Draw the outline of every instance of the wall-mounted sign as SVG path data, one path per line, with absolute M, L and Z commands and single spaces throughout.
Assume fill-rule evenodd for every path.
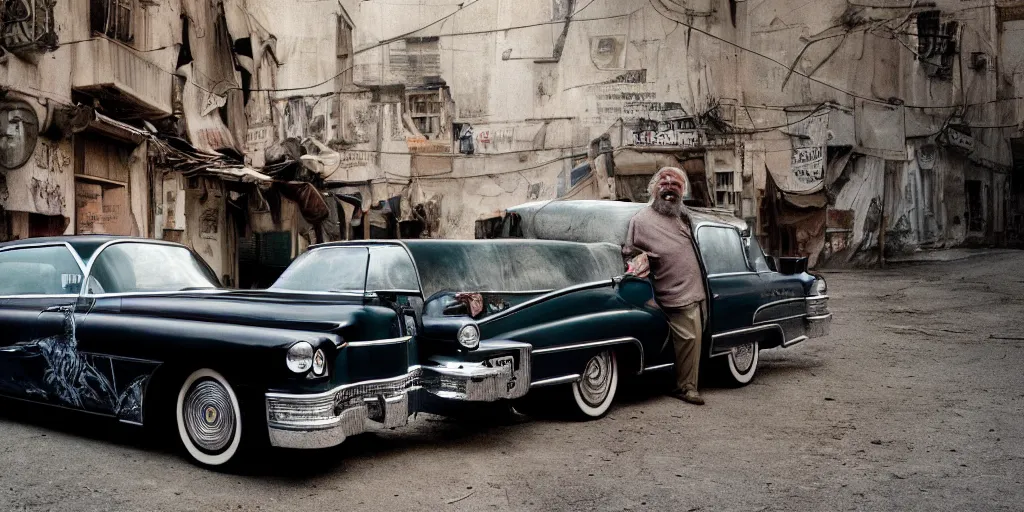
M 825 154 L 825 150 L 824 146 L 811 146 L 809 147 L 801 147 L 793 149 L 791 161 L 791 169 L 796 180 L 804 184 L 815 184 L 821 181 L 824 175 Z
M 953 146 L 967 153 L 973 152 L 974 147 L 974 140 L 973 136 L 960 131 L 950 126 L 945 132 L 947 141 Z
M 33 107 L 23 102 L 0 102 L 0 168 L 11 170 L 21 167 L 31 158 L 35 148 L 39 132 L 39 122 Z

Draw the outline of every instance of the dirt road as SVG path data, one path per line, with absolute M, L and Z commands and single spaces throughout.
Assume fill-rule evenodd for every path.
M 177 510 L 433 510 L 1023 510 L 1024 502 L 1024 258 L 1024 251 L 955 262 L 827 274 L 835 319 L 831 337 L 761 354 L 761 368 L 753 383 L 742 389 L 706 389 L 707 406 L 696 407 L 634 387 L 603 420 L 585 423 L 517 419 L 510 423 L 461 423 L 422 415 L 407 428 L 359 436 L 330 451 L 276 453 L 273 458 L 241 475 L 203 471 L 172 452 L 145 442 L 136 431 L 75 415 L 42 413 L 38 408 L 5 406 L 0 415 L 0 510 Z

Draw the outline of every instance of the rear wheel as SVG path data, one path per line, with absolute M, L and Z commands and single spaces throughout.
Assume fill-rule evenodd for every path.
M 726 357 L 725 366 L 727 366 L 727 370 L 722 372 L 731 385 L 741 386 L 745 385 L 752 381 L 756 372 L 759 358 L 759 343 L 756 341 L 743 345 L 732 348 Z
M 216 371 L 205 368 L 193 372 L 183 381 L 177 396 L 175 415 L 179 437 L 188 454 L 199 464 L 209 466 L 220 466 L 235 458 L 242 440 L 242 416 L 238 398 L 228 381 Z
M 587 418 L 599 418 L 607 412 L 614 398 L 618 384 L 618 370 L 616 356 L 613 350 L 605 350 L 589 359 L 579 380 L 571 384 L 572 394 L 576 406 L 581 414 Z

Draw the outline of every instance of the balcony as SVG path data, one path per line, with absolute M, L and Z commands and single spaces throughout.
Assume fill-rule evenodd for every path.
M 173 77 L 127 46 L 109 39 L 100 37 L 73 46 L 72 88 L 90 95 L 126 114 L 117 116 L 122 119 L 163 117 L 172 114 L 171 102 Z

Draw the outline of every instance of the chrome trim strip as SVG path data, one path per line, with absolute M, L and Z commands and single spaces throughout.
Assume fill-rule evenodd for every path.
M 712 335 L 712 342 L 709 352 L 709 357 L 712 358 L 728 354 L 728 351 L 715 353 L 715 348 L 714 344 L 716 339 L 718 339 L 729 336 L 767 331 L 777 330 L 781 336 L 782 339 L 785 340 L 785 331 L 779 324 L 763 324 L 741 329 L 715 334 Z
M 817 295 L 813 296 L 807 296 L 806 299 L 807 301 L 816 300 L 820 300 L 824 299 L 825 300 L 829 299 L 829 295 Z
M 708 274 L 707 277 L 708 279 L 721 277 L 725 277 L 747 275 L 757 275 L 757 272 L 749 271 L 744 271 L 740 272 L 730 272 L 724 273 Z
M 759 322 L 755 322 L 754 325 L 757 326 L 765 324 L 769 322 L 775 323 L 790 320 L 802 318 L 807 317 L 806 313 L 803 314 L 793 315 L 786 317 L 778 318 L 774 318 L 766 320 Z
M 75 299 L 79 296 L 76 294 L 41 294 L 37 295 L 29 294 L 22 294 L 18 295 L 0 295 L 0 300 L 9 299 L 60 299 L 62 298 Z
M 614 286 L 614 280 L 610 279 L 580 284 L 550 292 L 530 300 L 511 307 L 481 320 L 477 325 L 483 325 L 491 321 L 494 321 L 539 303 L 564 295 L 578 291 L 597 288 L 605 286 Z
M 782 344 L 782 348 L 787 348 L 798 343 L 805 341 L 809 339 L 807 335 L 803 335 L 797 337 Z
M 756 319 L 761 310 L 769 307 L 801 301 L 805 301 L 807 297 L 798 297 L 794 298 L 791 298 L 779 300 L 767 303 L 760 306 L 756 309 L 752 318 Z M 766 321 L 773 321 L 770 319 Z
M 297 397 L 305 401 L 320 399 L 332 396 L 347 389 L 355 387 L 380 384 L 386 384 L 394 382 L 398 382 L 416 375 L 420 372 L 421 365 L 409 366 L 408 373 L 398 376 L 381 379 L 362 381 L 354 383 L 345 384 L 324 392 L 307 394 L 283 393 L 268 392 L 264 394 L 267 398 L 288 399 Z
M 632 343 L 638 348 L 640 356 L 639 367 L 644 368 L 644 350 L 642 344 L 638 339 L 630 337 L 622 337 L 613 339 L 594 341 L 561 346 L 547 347 L 533 350 L 532 354 L 542 354 L 606 346 L 618 345 Z
M 494 290 L 478 291 L 474 291 L 474 293 L 487 294 L 515 295 L 523 295 L 544 294 L 551 293 L 558 290 L 554 289 L 542 289 L 538 290 L 532 290 L 512 291 Z
M 578 374 L 574 374 L 565 376 L 546 379 L 530 383 L 530 388 L 548 386 L 561 384 L 575 382 L 579 380 L 581 376 Z
M 310 295 L 321 296 L 329 296 L 333 297 L 338 296 L 348 296 L 357 297 L 361 299 L 365 298 L 365 292 L 350 291 L 329 292 L 317 291 L 306 291 L 281 288 L 267 288 L 259 291 L 283 294 Z
M 354 347 L 375 346 L 397 344 L 410 342 L 413 336 L 405 336 L 405 337 L 382 339 L 375 340 L 357 341 L 346 342 L 341 345 L 343 349 L 345 346 Z
M 830 312 L 829 314 L 817 316 L 810 317 L 810 316 L 805 319 L 808 321 L 820 321 L 827 320 L 831 319 L 833 315 Z
M 199 289 L 180 291 L 161 291 L 139 292 L 120 292 L 82 295 L 83 297 L 95 299 L 106 298 L 131 297 L 152 296 L 162 296 L 182 294 L 208 294 L 212 295 L 230 292 L 232 290 L 220 288 L 210 288 L 208 289 Z
M 665 369 L 674 367 L 676 365 L 673 363 L 667 363 L 644 368 L 645 372 L 649 371 L 653 371 Z
M 713 340 L 728 336 L 758 332 L 776 329 L 783 333 L 785 332 L 778 324 L 763 324 L 759 325 L 711 335 Z

